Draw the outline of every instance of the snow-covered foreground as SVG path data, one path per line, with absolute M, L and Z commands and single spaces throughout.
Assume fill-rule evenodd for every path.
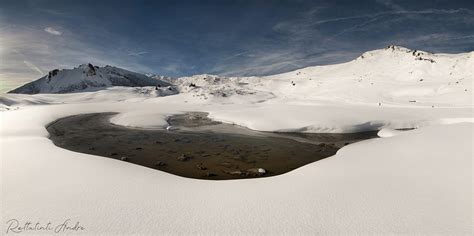
M 432 126 L 402 133 L 392 137 L 365 141 L 348 146 L 340 150 L 336 156 L 313 163 L 286 174 L 269 178 L 232 181 L 205 181 L 185 178 L 115 160 L 68 151 L 54 146 L 47 136 L 44 126 L 56 118 L 78 113 L 128 110 L 130 104 L 117 103 L 113 104 L 91 104 L 38 106 L 2 113 L 2 222 L 13 218 L 21 220 L 61 222 L 68 218 L 81 223 L 86 229 L 86 234 L 105 233 L 167 233 L 266 234 L 325 233 L 415 233 L 468 234 L 472 228 L 472 148 L 474 125 L 470 123 Z M 152 104 L 158 114 L 174 113 L 182 110 L 193 109 L 196 105 L 168 106 Z M 147 110 L 152 106 L 141 104 L 136 109 Z
M 100 91 L 68 94 L 4 95 L 0 99 L 4 111 L 0 112 L 1 128 L 2 222 L 12 219 L 35 222 L 62 222 L 66 219 L 80 222 L 87 234 L 127 233 L 150 234 L 302 234 L 384 234 L 388 233 L 466 235 L 472 234 L 473 142 L 474 123 L 472 99 L 473 62 L 472 53 L 453 55 L 419 53 L 398 48 L 390 48 L 367 53 L 350 63 L 323 67 L 315 67 L 268 77 L 224 78 L 207 75 L 180 78 L 173 82 L 174 89 L 149 87 L 138 88 L 110 87 Z M 56 147 L 47 137 L 46 125 L 61 117 L 77 114 L 108 111 L 121 113 L 110 120 L 115 124 L 143 128 L 164 127 L 166 116 L 187 111 L 209 112 L 211 118 L 264 131 L 329 132 L 350 132 L 380 129 L 380 139 L 373 139 L 346 146 L 334 156 L 305 166 L 283 175 L 267 178 L 224 181 L 212 181 L 189 179 L 111 159 L 73 152 Z M 418 128 L 403 132 L 392 130 L 401 128 Z

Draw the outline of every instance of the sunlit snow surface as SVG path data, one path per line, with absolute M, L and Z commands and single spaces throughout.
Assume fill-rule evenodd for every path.
M 2 95 L 1 129 L 2 187 L 2 222 L 11 219 L 59 222 L 69 218 L 84 225 L 86 234 L 116 233 L 163 234 L 365 234 L 470 234 L 472 229 L 473 96 L 472 90 L 474 63 L 473 54 L 441 55 L 424 53 L 420 56 L 407 49 L 395 47 L 369 52 L 349 63 L 320 67 L 313 67 L 268 77 L 230 78 L 206 75 L 178 79 L 174 82 L 179 95 L 157 94 L 155 88 L 110 87 L 102 91 L 68 94 Z M 114 124 L 143 128 L 164 127 L 166 116 L 188 111 L 208 111 L 212 119 L 266 131 L 326 132 L 349 132 L 380 129 L 384 138 L 365 141 L 344 147 L 334 156 L 305 166 L 283 175 L 261 179 L 223 181 L 219 182 L 184 178 L 119 161 L 69 151 L 53 146 L 44 125 L 64 116 L 95 112 L 120 112 L 111 120 Z M 392 131 L 401 128 L 418 128 L 400 133 Z

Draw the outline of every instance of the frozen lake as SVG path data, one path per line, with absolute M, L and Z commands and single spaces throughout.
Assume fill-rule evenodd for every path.
M 272 176 L 282 174 L 307 164 L 334 155 L 338 149 L 345 145 L 362 140 L 377 137 L 376 132 L 370 132 L 342 134 L 316 134 L 260 132 L 234 125 L 213 121 L 208 118 L 206 113 L 192 112 L 168 117 L 169 126 L 162 129 L 140 129 L 123 127 L 112 124 L 109 120 L 116 113 L 96 113 L 71 116 L 60 119 L 48 125 L 47 129 L 50 134 L 50 139 L 58 146 L 73 151 L 122 160 L 184 177 L 217 180 L 249 178 Z

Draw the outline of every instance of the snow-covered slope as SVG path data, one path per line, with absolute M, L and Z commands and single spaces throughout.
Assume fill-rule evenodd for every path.
M 22 106 L 35 105 L 61 104 L 82 103 L 107 102 L 138 102 L 152 98 L 174 95 L 178 93 L 176 89 L 172 86 L 160 87 L 117 87 L 110 87 L 94 92 L 86 92 L 67 94 L 37 94 L 33 95 L 27 94 L 8 94 L 0 97 L 0 111 L 17 109 Z
M 216 75 L 203 74 L 201 75 L 196 75 L 188 77 L 183 77 L 175 79 L 171 81 L 176 87 L 180 93 L 184 93 L 193 96 L 194 100 L 210 100 L 210 102 L 225 103 L 253 103 L 267 101 L 276 97 L 269 91 L 265 91 L 256 87 L 256 85 L 260 80 L 246 77 L 223 77 Z
M 3 220 L 17 219 L 21 221 L 62 222 L 66 219 L 71 219 L 71 226 L 77 221 L 86 228 L 82 233 L 86 235 L 112 235 L 116 234 L 155 235 L 265 235 L 390 235 L 394 234 L 415 235 L 472 235 L 472 148 L 474 125 L 468 123 L 427 127 L 405 132 L 394 137 L 369 140 L 346 146 L 334 156 L 305 166 L 283 175 L 268 178 L 225 181 L 210 181 L 185 178 L 121 161 L 65 150 L 56 146 L 47 138 L 48 134 L 44 126 L 58 118 L 79 113 L 141 111 L 140 116 L 128 116 L 132 119 L 164 120 L 165 115 L 185 110 L 197 109 L 195 104 L 172 104 L 165 101 L 161 103 L 138 103 L 74 104 L 47 106 L 33 106 L 18 110 L 0 113 L 2 124 L 0 144 L 1 173 L 3 186 L 2 213 Z M 271 116 L 283 116 L 297 111 L 293 110 L 275 114 L 261 113 L 268 116 L 267 122 L 271 122 Z M 156 99 L 171 100 L 173 95 Z
M 89 64 L 83 64 L 76 68 L 72 69 L 65 69 L 61 70 L 57 69 L 51 71 L 45 76 L 37 80 L 22 86 L 9 92 L 10 93 L 30 94 L 47 93 L 65 93 L 89 91 L 94 91 L 113 86 L 142 87 L 143 86 L 169 86 L 170 84 L 162 80 L 153 78 L 137 73 L 111 66 L 100 67 Z
M 245 100 L 251 102 L 259 102 L 266 101 L 272 98 L 280 104 L 282 100 L 300 104 L 312 104 L 316 101 L 335 102 L 366 104 L 378 106 L 395 105 L 402 105 L 434 107 L 460 107 L 472 106 L 474 67 L 474 52 L 458 54 L 433 54 L 426 52 L 409 49 L 397 46 L 390 46 L 386 48 L 367 52 L 356 59 L 346 63 L 331 65 L 309 67 L 286 73 L 262 77 L 222 77 L 214 75 L 198 75 L 180 78 L 170 81 L 176 85 L 181 93 L 191 93 L 198 99 L 219 99 L 227 96 L 226 102 L 234 100 Z
M 394 46 L 390 46 L 384 49 L 367 52 L 351 62 L 335 65 L 310 67 L 286 73 L 263 78 L 256 84 L 258 89 L 271 91 L 279 97 L 284 97 L 296 100 L 315 100 L 338 101 L 351 103 L 392 104 L 404 104 L 432 106 L 472 106 L 474 67 L 474 52 L 458 54 L 435 54 Z

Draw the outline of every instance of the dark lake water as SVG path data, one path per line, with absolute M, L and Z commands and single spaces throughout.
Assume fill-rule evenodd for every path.
M 78 115 L 62 118 L 47 126 L 50 138 L 57 146 L 76 152 L 91 154 L 120 160 L 185 177 L 203 179 L 219 180 L 264 177 L 282 174 L 302 166 L 334 155 L 338 149 L 345 145 L 362 140 L 377 137 L 377 131 L 370 132 L 343 134 L 314 134 L 259 132 L 250 130 L 243 127 L 213 121 L 207 118 L 207 113 L 192 112 L 184 114 L 171 116 L 168 120 L 171 128 L 153 130 L 128 128 L 112 124 L 108 121 L 115 113 L 99 113 Z

